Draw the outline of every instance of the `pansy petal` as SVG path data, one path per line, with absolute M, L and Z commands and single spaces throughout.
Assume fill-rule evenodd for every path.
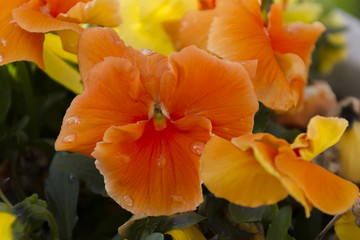
M 349 209 L 345 214 L 342 215 L 340 219 L 335 222 L 334 229 L 339 240 L 343 240 L 360 239 L 360 229 L 355 223 L 355 217 Z
M 106 57 L 111 56 L 123 58 L 129 60 L 133 66 L 137 68 L 140 73 L 140 79 L 144 85 L 147 91 L 151 96 L 154 101 L 158 98 L 160 86 L 160 81 L 164 71 L 168 70 L 168 64 L 167 57 L 165 56 L 148 50 L 138 51 L 130 47 L 125 46 L 123 41 L 119 37 L 115 31 L 111 29 L 97 28 L 91 28 L 85 30 L 81 35 L 79 41 L 79 47 L 78 51 L 80 71 L 84 83 L 86 84 L 89 70 L 96 64 L 104 60 Z
M 11 226 L 13 222 L 14 222 L 16 217 L 13 215 L 7 212 L 0 212 L 0 239 L 7 240 L 13 239 L 12 230 Z
M 21 6 L 26 1 L 22 0 L 16 0 L 12 1 L 0 1 L 0 8 L 1 9 L 0 18 L 0 66 L 11 62 L 24 60 L 29 61 L 35 62 L 40 68 L 44 68 L 42 56 L 43 54 L 42 50 L 42 46 L 44 39 L 44 35 L 36 33 L 30 33 L 26 31 L 19 27 L 13 18 L 12 14 L 12 10 L 17 7 Z
M 255 158 L 252 150 L 242 151 L 230 142 L 224 139 L 214 136 L 208 142 L 205 147 L 201 157 L 201 168 L 200 170 L 204 183 L 208 189 L 218 197 L 224 198 L 236 204 L 251 207 L 256 207 L 261 205 L 272 204 L 286 197 L 288 193 L 277 178 L 270 174 L 265 169 Z
M 173 53 L 169 56 L 169 60 L 171 67 L 171 71 L 166 74 L 162 80 L 160 93 L 160 97 L 165 109 L 170 115 L 172 119 L 178 119 L 184 116 L 203 116 L 207 118 L 212 122 L 213 128 L 213 132 L 218 135 L 229 139 L 232 137 L 250 133 L 252 131 L 254 115 L 258 108 L 258 104 L 248 72 L 241 64 L 218 59 L 193 46 L 184 49 L 178 53 Z
M 324 24 L 317 22 L 310 24 L 306 24 L 298 22 L 288 24 L 283 26 L 282 23 L 283 19 L 283 15 L 282 4 L 278 3 L 272 5 L 269 15 L 269 27 L 268 29 L 270 37 L 272 40 L 272 45 L 273 49 L 281 53 L 293 53 L 301 57 L 305 64 L 306 68 L 308 68 L 311 62 L 311 54 L 315 47 L 315 44 L 320 36 L 325 30 Z
M 254 87 L 259 100 L 269 107 L 276 110 L 285 111 L 294 108 L 299 104 L 298 100 L 301 99 L 298 88 L 299 80 L 289 78 L 292 74 L 287 73 L 287 70 L 294 69 L 291 62 L 283 62 L 286 58 L 282 58 L 280 64 L 276 55 L 272 47 L 272 40 L 268 35 L 261 16 L 259 0 L 229 0 L 227 1 L 220 1 L 215 10 L 215 18 L 211 26 L 210 31 L 208 45 L 209 50 L 222 58 L 233 61 L 248 60 L 258 59 L 258 64 L 257 75 L 253 80 Z M 307 76 L 306 72 L 294 76 Z M 296 89 L 292 90 L 294 80 L 296 84 Z M 296 73 L 306 68 L 302 66 L 300 70 L 296 69 Z M 286 57 L 287 61 L 293 60 L 293 58 Z M 306 79 L 301 79 L 301 82 L 306 82 Z M 291 68 L 283 66 L 292 66 Z
M 310 203 L 323 212 L 333 215 L 342 213 L 351 207 L 358 197 L 359 188 L 356 185 L 337 176 L 317 165 L 311 162 L 305 161 L 296 157 L 290 150 L 279 155 L 275 160 L 276 165 L 279 170 L 293 180 L 304 192 Z
M 81 32 L 83 29 L 75 23 L 67 22 L 54 18 L 43 13 L 29 8 L 25 5 L 17 8 L 12 11 L 14 19 L 19 26 L 25 30 L 29 32 L 42 33 L 61 30 L 70 29 L 77 32 Z
M 202 49 L 207 49 L 207 44 L 208 38 L 210 25 L 214 18 L 214 10 L 208 10 L 198 11 L 194 10 L 186 13 L 183 16 L 180 20 L 175 20 L 164 23 L 165 29 L 170 36 L 175 47 L 178 51 L 188 46 L 194 45 Z
M 204 117 L 187 117 L 174 122 L 168 121 L 166 128 L 160 131 L 155 130 L 153 121 L 144 121 L 119 127 L 112 127 L 107 130 L 103 142 L 98 143 L 92 155 L 96 158 L 96 166 L 104 176 L 107 193 L 121 206 L 135 214 L 142 214 L 154 216 L 161 215 L 168 215 L 195 209 L 202 200 L 199 172 L 199 157 L 205 143 L 210 137 L 211 123 Z
M 85 3 L 88 2 L 93 1 L 91 0 L 65 0 L 67 1 L 61 0 L 46 0 L 46 2 L 50 9 L 50 14 L 55 17 L 56 17 L 61 13 L 65 13 L 78 3 L 81 2 Z
M 305 160 L 310 161 L 323 151 L 337 143 L 346 129 L 348 125 L 347 120 L 341 118 L 314 116 L 310 121 L 308 125 L 307 132 L 302 134 L 298 135 L 291 146 L 292 149 L 299 152 L 300 156 Z
M 142 119 L 147 119 L 150 108 L 151 101 L 139 79 L 139 72 L 126 60 L 118 58 L 108 57 L 102 62 L 96 65 L 89 74 L 89 80 L 85 86 L 84 93 L 76 97 L 67 111 L 64 118 L 61 131 L 55 144 L 55 149 L 60 150 L 75 151 L 83 154 L 88 155 L 92 152 L 97 142 L 102 141 L 105 131 L 111 126 L 118 126 L 138 121 Z
M 199 229 L 198 230 L 195 226 L 191 226 L 189 227 L 178 229 L 174 229 L 167 232 L 164 234 L 171 235 L 172 239 L 175 240 L 206 240 L 206 239 Z
M 94 0 L 86 3 L 84 2 L 80 2 L 75 5 L 71 8 L 65 14 L 63 13 L 58 15 L 58 18 L 63 20 L 72 21 L 80 23 L 85 23 L 92 24 L 101 25 L 109 27 L 114 27 L 118 26 L 121 22 L 120 5 L 120 0 Z

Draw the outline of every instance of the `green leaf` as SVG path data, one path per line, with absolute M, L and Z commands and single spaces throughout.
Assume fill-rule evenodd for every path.
M 77 179 L 72 175 L 52 165 L 50 168 L 49 176 L 45 184 L 45 194 L 49 205 L 49 209 L 53 214 L 59 227 L 61 240 L 68 240 L 72 239 L 72 232 L 75 225 L 77 221 L 77 217 L 76 212 L 79 189 L 79 183 Z M 54 157 L 53 161 L 62 156 L 65 153 L 57 153 Z
M 152 234 L 146 237 L 145 240 L 164 240 L 164 238 L 163 234 L 159 233 L 152 233 Z
M 1 74 L 0 77 L 0 127 L 5 122 L 7 115 L 11 105 L 11 90 L 8 83 L 5 78 Z
M 270 109 L 266 107 L 261 103 L 259 105 L 259 109 L 255 115 L 254 119 L 254 123 L 253 132 L 254 133 L 264 132 L 269 122 L 269 118 L 271 111 Z
M 30 235 L 37 230 L 42 226 L 43 222 L 47 222 L 52 232 L 52 240 L 59 240 L 59 234 L 55 219 L 51 213 L 46 208 L 46 201 L 40 200 L 36 194 L 34 194 L 23 201 L 17 204 L 12 208 L 12 212 L 16 215 L 16 219 L 12 225 L 12 233 L 15 240 L 28 240 Z
M 294 240 L 294 238 L 292 237 L 287 233 L 289 228 L 291 224 L 292 215 L 292 211 L 290 206 L 286 206 L 281 209 L 280 210 L 275 216 L 271 222 L 269 226 L 266 238 L 266 240 Z
M 207 218 L 203 216 L 194 212 L 187 212 L 180 214 L 173 217 L 169 217 L 168 221 L 166 225 L 166 229 L 163 229 L 162 232 L 166 232 L 175 229 L 185 228 L 191 226 L 200 222 L 206 219 Z
M 234 204 L 230 204 L 229 206 L 229 210 L 230 214 L 235 222 L 240 223 L 254 222 L 263 220 L 267 220 L 271 219 L 271 211 L 270 206 L 262 206 L 255 208 L 245 207 Z
M 90 190 L 94 192 L 103 196 L 108 196 L 106 192 L 104 183 L 104 179 L 97 168 L 96 168 L 94 163 L 95 159 L 80 154 L 74 153 L 63 153 L 54 159 L 52 165 L 57 168 L 61 169 L 75 176 L 79 179 L 85 181 Z

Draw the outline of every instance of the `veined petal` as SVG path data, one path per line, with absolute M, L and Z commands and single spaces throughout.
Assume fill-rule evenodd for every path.
M 13 10 L 12 13 L 16 23 L 25 30 L 29 32 L 40 33 L 44 33 L 54 31 L 69 29 L 80 33 L 83 30 L 78 24 L 64 21 L 54 18 L 45 14 L 40 11 L 38 11 L 28 8 L 26 4 Z
M 313 206 L 326 213 L 333 215 L 342 213 L 351 207 L 358 197 L 359 188 L 356 185 L 337 176 L 315 164 L 298 158 L 295 154 L 290 151 L 286 151 L 279 155 L 275 160 L 277 169 L 290 178 L 302 189 L 306 197 Z
M 111 126 L 119 126 L 148 118 L 148 114 L 150 109 L 151 99 L 140 82 L 138 70 L 131 65 L 131 63 L 124 59 L 109 57 L 102 62 L 96 65 L 90 72 L 84 93 L 76 97 L 67 111 L 64 118 L 62 128 L 55 144 L 56 150 L 62 150 L 75 151 L 83 154 L 88 155 L 92 152 L 97 142 L 102 141 L 105 131 Z
M 233 61 L 248 60 L 258 59 L 258 65 L 257 74 L 253 81 L 254 87 L 259 100 L 272 109 L 280 111 L 287 111 L 301 105 L 303 86 L 306 84 L 307 70 L 300 60 L 292 55 L 279 55 L 278 53 L 284 54 L 291 53 L 273 49 L 272 43 L 273 41 L 266 28 L 261 16 L 259 0 L 229 0 L 219 2 L 215 11 L 215 18 L 211 26 L 210 31 L 208 45 L 209 50 L 222 58 Z M 281 23 L 280 27 L 283 27 Z
M 344 119 L 340 118 L 315 116 L 310 121 L 308 125 L 307 132 L 302 134 L 298 135 L 291 146 L 292 150 L 298 151 L 302 159 L 309 161 L 313 159 L 319 154 L 328 148 L 332 146 L 338 142 L 348 125 L 348 122 Z
M 202 49 L 207 50 L 207 45 L 210 25 L 214 18 L 214 10 L 204 10 L 200 11 L 195 10 L 185 13 L 180 20 L 175 20 L 164 23 L 165 29 L 170 36 L 173 43 L 175 47 L 178 51 L 188 46 L 194 45 Z
M 335 223 L 334 227 L 336 234 L 339 239 L 340 240 L 345 240 L 360 239 L 360 229 L 355 223 L 355 217 L 349 209 L 344 215 L 342 215 L 340 219 Z
M 58 18 L 63 20 L 72 21 L 79 23 L 85 23 L 101 25 L 109 27 L 114 27 L 118 26 L 121 22 L 120 5 L 120 0 L 95 0 L 88 2 L 79 2 L 68 10 L 66 13 L 62 13 L 58 15 Z
M 140 79 L 147 91 L 151 96 L 154 101 L 158 100 L 160 85 L 160 81 L 163 74 L 168 68 L 168 62 L 166 56 L 150 51 L 144 50 L 144 54 L 130 47 L 125 46 L 123 41 L 119 37 L 115 31 L 111 29 L 97 28 L 91 28 L 85 30 L 81 35 L 79 41 L 79 53 L 78 51 L 80 72 L 85 85 L 86 83 L 89 70 L 96 64 L 104 60 L 106 57 L 111 56 L 123 58 L 129 60 L 133 66 L 137 68 L 140 74 Z
M 175 240 L 206 240 L 206 239 L 202 233 L 194 226 L 192 226 L 188 227 L 179 229 L 174 229 L 170 231 L 166 232 L 166 234 L 171 235 L 172 239 Z
M 218 197 L 224 198 L 236 204 L 251 207 L 275 203 L 286 197 L 288 194 L 286 190 L 282 185 L 278 178 L 269 173 L 255 158 L 254 153 L 251 149 L 243 151 L 228 141 L 214 135 L 207 143 L 201 157 L 201 166 L 200 170 L 204 183 L 210 191 Z
M 19 27 L 13 18 L 12 14 L 12 10 L 20 6 L 27 1 L 24 0 L 16 0 L 12 1 L 0 1 L 0 8 L 1 9 L 0 18 L 0 66 L 11 62 L 24 60 L 29 61 L 35 62 L 40 68 L 44 68 L 43 60 L 42 57 L 43 53 L 42 46 L 44 39 L 44 35 L 37 33 L 31 33 L 26 31 Z
M 306 24 L 298 22 L 288 24 L 283 26 L 283 13 L 282 4 L 278 3 L 279 4 L 272 4 L 272 6 L 269 15 L 269 27 L 268 29 L 273 49 L 281 53 L 293 53 L 301 57 L 305 64 L 307 70 L 311 62 L 311 54 L 315 47 L 315 44 L 320 36 L 325 30 L 324 24 L 317 22 L 310 24 Z
M 112 127 L 107 130 L 103 142 L 98 143 L 92 155 L 96 158 L 96 166 L 104 176 L 107 193 L 121 206 L 135 214 L 142 214 L 154 216 L 161 215 L 168 215 L 195 209 L 202 200 L 201 186 L 199 174 L 199 157 L 205 143 L 210 137 L 211 125 L 210 121 L 202 117 L 186 117 L 174 122 L 167 121 L 167 127 L 160 131 L 155 130 L 153 121 L 144 121 L 119 127 Z
M 5 212 L 0 212 L 0 239 L 8 240 L 13 239 L 13 237 L 11 227 L 12 223 L 14 222 L 16 217 L 13 215 L 9 213 Z
M 64 13 L 68 12 L 71 8 L 77 4 L 77 3 L 82 2 L 84 3 L 92 1 L 93 0 L 65 0 L 67 1 L 61 0 L 46 0 L 46 2 L 48 5 L 50 9 L 50 14 L 55 17 L 57 17 L 59 13 Z
M 170 115 L 172 119 L 179 119 L 185 116 L 203 116 L 209 119 L 212 123 L 214 133 L 222 137 L 229 139 L 232 137 L 250 133 L 252 131 L 254 115 L 258 108 L 258 103 L 251 82 L 248 72 L 241 64 L 221 60 L 202 51 L 193 46 L 184 49 L 178 53 L 172 53 L 169 57 L 171 70 L 165 74 L 161 84 L 160 97 L 165 109 Z

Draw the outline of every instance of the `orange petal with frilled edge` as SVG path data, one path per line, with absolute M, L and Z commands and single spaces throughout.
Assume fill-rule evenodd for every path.
M 288 176 L 302 189 L 310 203 L 323 212 L 333 215 L 342 213 L 351 207 L 358 197 L 359 188 L 356 185 L 337 176 L 313 163 L 297 158 L 298 157 L 289 150 L 278 156 L 275 160 L 276 167 L 284 174 Z
M 291 83 L 294 79 L 288 79 L 289 75 L 284 67 L 284 63 L 279 63 L 271 44 L 271 40 L 267 34 L 261 15 L 259 1 L 257 0 L 229 0 L 227 1 L 220 1 L 215 10 L 215 18 L 211 26 L 210 31 L 208 45 L 208 49 L 220 57 L 233 61 L 258 59 L 258 64 L 257 75 L 253 81 L 254 87 L 259 100 L 269 107 L 276 110 L 286 111 L 295 107 L 299 103 L 295 100 L 302 98 L 297 97 L 298 91 L 293 92 Z M 293 60 L 289 57 L 288 60 Z M 292 66 L 292 63 L 287 64 Z M 299 73 L 299 70 L 294 71 Z
M 319 22 L 316 22 L 312 24 L 306 24 L 298 22 L 284 25 L 282 24 L 283 16 L 282 3 L 272 4 L 272 6 L 269 15 L 269 26 L 268 31 L 270 36 L 273 49 L 281 53 L 293 53 L 301 57 L 304 62 L 307 69 L 311 63 L 311 54 L 315 47 L 315 44 L 320 36 L 325 30 L 324 25 Z
M 201 164 L 200 172 L 204 182 L 208 189 L 218 197 L 224 198 L 236 204 L 251 207 L 275 203 L 289 195 L 278 179 L 271 174 L 255 159 L 254 152 L 250 149 L 246 151 L 241 150 L 230 142 L 216 136 L 209 140 L 205 147 L 200 160 Z
M 84 2 L 79 2 L 65 13 L 59 14 L 57 18 L 64 20 L 72 21 L 80 23 L 86 23 L 106 26 L 109 27 L 114 27 L 118 26 L 121 22 L 120 5 L 119 7 L 120 1 L 118 0 L 94 0 L 86 3 Z
M 92 28 L 84 30 L 79 40 L 79 47 L 78 52 L 80 72 L 83 80 L 86 83 L 89 70 L 96 64 L 104 60 L 105 57 L 111 56 L 124 58 L 129 60 L 140 72 L 140 79 L 146 88 L 147 92 L 151 95 L 154 100 L 157 100 L 159 93 L 160 86 L 160 81 L 164 71 L 168 70 L 168 61 L 166 56 L 146 50 L 142 51 L 143 53 L 130 47 L 125 46 L 123 42 L 115 31 L 111 29 L 99 28 Z
M 252 149 L 254 157 L 258 162 L 267 172 L 278 179 L 286 190 L 298 201 L 305 207 L 306 216 L 310 216 L 310 212 L 312 207 L 310 203 L 307 200 L 303 191 L 289 177 L 281 172 L 279 172 L 275 165 L 275 159 L 279 153 L 279 149 L 283 149 L 290 152 L 295 155 L 291 150 L 289 144 L 285 140 L 277 138 L 269 134 L 265 133 L 256 133 L 258 134 L 246 135 L 242 136 L 232 139 L 232 143 L 236 146 L 243 151 L 249 151 L 249 149 Z
M 96 65 L 91 71 L 85 86 L 84 93 L 76 97 L 67 111 L 65 115 L 60 133 L 55 144 L 56 150 L 61 150 L 72 151 L 88 155 L 92 152 L 97 142 L 102 141 L 105 131 L 111 126 L 117 126 L 131 123 L 148 118 L 151 100 L 140 81 L 138 70 L 131 65 L 127 60 L 113 57 L 108 57 L 102 62 Z
M 176 50 L 180 50 L 188 46 L 195 45 L 202 49 L 207 49 L 207 44 L 210 25 L 214 18 L 214 10 L 204 10 L 202 11 L 192 10 L 183 15 L 183 17 L 179 20 L 175 20 L 164 23 L 164 27 L 167 32 L 170 36 Z
M 50 10 L 50 14 L 55 17 L 56 17 L 61 13 L 65 13 L 67 12 L 74 6 L 78 3 L 82 2 L 85 3 L 92 1 L 93 0 L 65 0 L 67 1 L 61 0 L 46 0 L 47 4 L 48 5 Z
M 210 138 L 211 122 L 205 118 L 201 117 L 186 117 L 174 122 L 167 121 L 167 127 L 160 131 L 155 130 L 154 121 L 144 121 L 119 127 L 111 127 L 106 131 L 103 142 L 98 143 L 92 155 L 97 159 L 96 166 L 104 176 L 106 189 L 110 197 L 123 207 L 135 214 L 142 214 L 154 216 L 161 215 L 168 215 L 195 209 L 202 201 L 201 184 L 199 174 L 199 157 L 206 141 Z
M 301 158 L 305 160 L 310 161 L 316 157 L 319 154 L 335 144 L 339 141 L 342 135 L 346 129 L 348 125 L 347 120 L 340 118 L 330 117 L 314 116 L 310 121 L 307 128 L 307 132 L 302 134 L 298 135 L 291 146 L 292 149 L 300 154 Z
M 25 3 L 24 5 L 13 10 L 12 13 L 16 23 L 22 28 L 27 31 L 30 32 L 44 33 L 54 31 L 69 29 L 73 30 L 77 32 L 81 32 L 83 30 L 78 24 L 64 21 L 54 18 L 45 14 L 40 11 L 35 10 L 28 8 Z
M 258 109 L 258 104 L 248 72 L 241 64 L 218 59 L 193 46 L 188 47 L 177 53 L 170 53 L 169 60 L 172 69 L 165 74 L 161 84 L 160 97 L 165 109 L 170 115 L 172 119 L 178 119 L 184 116 L 203 116 L 209 119 L 212 123 L 214 133 L 222 137 L 229 139 L 232 137 L 250 133 L 252 131 L 254 114 Z
M 19 27 L 13 18 L 12 14 L 12 10 L 22 5 L 26 0 L 16 0 L 12 1 L 0 1 L 0 8 L 1 9 L 0 16 L 0 66 L 11 62 L 25 60 L 34 62 L 39 65 L 40 68 L 44 68 L 43 59 L 43 47 L 44 35 L 36 33 L 30 33 L 26 31 Z

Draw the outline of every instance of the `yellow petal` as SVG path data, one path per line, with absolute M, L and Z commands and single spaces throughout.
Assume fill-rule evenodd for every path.
M 356 183 L 360 183 L 360 126 L 360 122 L 356 121 L 352 124 L 352 128 L 346 131 L 341 139 L 338 144 L 339 150 L 340 160 L 342 164 L 341 172 L 341 176 Z
M 55 35 L 51 34 L 46 34 L 44 45 L 44 52 L 43 54 L 45 66 L 44 72 L 54 80 L 72 91 L 77 94 L 79 94 L 83 91 L 83 87 L 80 75 L 78 71 L 70 65 L 67 61 L 70 61 L 77 64 L 76 56 L 66 52 L 61 48 L 61 42 L 59 38 Z
M 327 118 L 328 117 L 314 116 L 310 121 L 307 128 L 307 132 L 299 135 L 297 137 L 291 146 L 292 150 L 298 151 L 302 159 L 309 161 L 313 159 L 319 154 L 328 148 L 332 146 L 338 142 L 348 125 L 347 120 L 340 118 L 331 117 Z
M 179 229 L 175 229 L 165 233 L 166 234 L 171 235 L 173 240 L 195 240 L 193 239 L 200 240 L 206 240 L 206 239 L 200 231 L 194 226 L 190 226 L 190 227 Z
M 121 22 L 120 5 L 118 0 L 94 0 L 86 3 L 82 2 L 79 2 L 74 6 L 65 14 L 62 13 L 58 15 L 58 18 L 64 20 L 71 21 L 79 23 L 86 23 L 106 26 L 109 27 L 114 27 L 118 26 Z
M 298 2 L 296 3 L 290 3 L 288 4 L 284 13 L 284 23 L 287 23 L 299 21 L 310 24 L 318 20 L 323 12 L 323 7 L 320 3 L 310 2 Z
M 123 0 L 121 3 L 121 14 L 123 18 L 123 23 L 119 25 L 118 30 L 120 36 L 126 44 L 138 49 L 149 49 L 167 55 L 171 52 L 175 51 L 170 38 L 166 33 L 163 27 L 163 22 L 180 18 L 184 13 L 197 7 L 197 0 L 155 0 L 151 1 L 145 0 Z
M 9 213 L 5 212 L 0 212 L 0 239 L 6 240 L 10 240 L 13 239 L 11 227 L 11 225 L 14 221 L 16 217 L 13 215 Z
M 355 224 L 355 217 L 351 212 L 349 209 L 344 215 L 342 215 L 340 219 L 336 222 L 334 227 L 335 229 L 336 235 L 338 236 L 339 240 L 347 240 L 360 239 L 360 228 L 356 225 Z

